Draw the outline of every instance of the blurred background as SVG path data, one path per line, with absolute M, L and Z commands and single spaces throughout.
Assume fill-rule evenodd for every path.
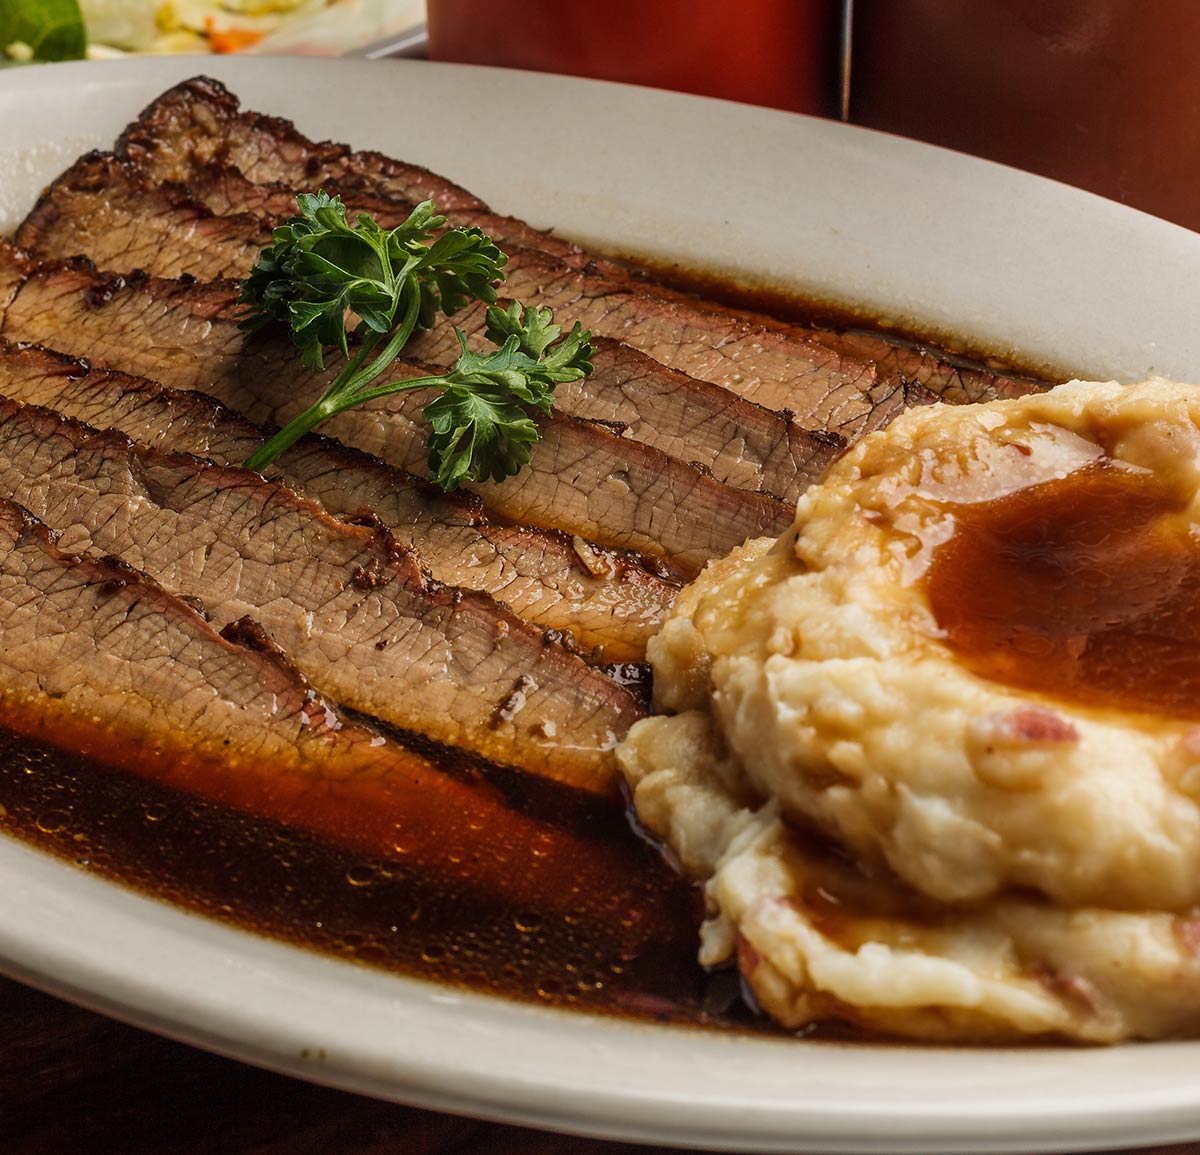
M 532 69 L 633 82 L 841 119 L 972 153 L 1074 184 L 1199 230 L 1200 202 L 1192 190 L 1200 171 L 1200 76 L 1193 59 L 1200 27 L 1200 4 L 1193 0 L 690 0 L 148 0 L 0 0 L 0 47 L 10 62 L 116 56 L 129 52 L 255 52 L 405 56 Z

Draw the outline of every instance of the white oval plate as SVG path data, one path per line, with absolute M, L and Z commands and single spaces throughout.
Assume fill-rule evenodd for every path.
M 162 89 L 202 68 L 228 82 L 249 107 L 289 116 L 310 136 L 346 139 L 428 165 L 481 194 L 497 208 L 582 238 L 876 308 L 883 315 L 1088 375 L 1134 379 L 1156 372 L 1200 381 L 1200 236 L 1064 186 L 911 142 L 782 113 L 622 86 L 460 66 L 273 59 L 166 59 L 6 70 L 0 81 L 0 227 L 15 225 L 41 185 L 85 148 L 109 146 L 123 125 Z M 467 995 L 328 959 L 195 917 L 97 879 L 11 840 L 0 839 L 0 968 L 23 980 L 145 1027 L 262 1065 L 349 1089 L 420 1105 L 603 1136 L 748 1151 L 978 1152 L 1094 1149 L 1200 1137 L 1200 1043 L 1159 1044 L 1098 1050 L 906 1048 L 710 1036 L 701 1032 L 613 1021 Z

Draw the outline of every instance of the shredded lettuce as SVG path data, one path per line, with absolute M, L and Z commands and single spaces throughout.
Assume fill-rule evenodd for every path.
M 144 51 L 150 48 L 158 32 L 155 4 L 146 0 L 79 0 L 89 40 L 93 44 L 101 44 L 125 51 Z

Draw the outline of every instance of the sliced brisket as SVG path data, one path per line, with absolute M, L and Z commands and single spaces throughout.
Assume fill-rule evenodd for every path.
M 115 553 L 177 595 L 198 599 L 220 626 L 252 614 L 318 689 L 345 704 L 448 745 L 459 746 L 489 759 L 595 791 L 611 786 L 611 748 L 640 712 L 629 693 L 485 595 L 433 583 L 381 527 L 360 527 L 336 520 L 315 504 L 248 471 L 211 465 L 201 459 L 138 447 L 115 430 L 98 433 L 51 410 L 0 401 L 0 489 L 59 532 L 63 549 Z
M 301 369 L 295 349 L 283 338 L 249 337 L 236 326 L 236 287 L 226 284 L 194 285 L 142 277 L 104 277 L 79 267 L 51 265 L 29 271 L 12 252 L 0 249 L 0 285 L 11 285 L 0 334 L 12 341 L 34 342 L 175 387 L 205 391 L 260 424 L 283 425 L 316 397 L 328 375 Z M 562 530 L 602 544 L 632 549 L 665 561 L 687 577 L 749 537 L 780 534 L 791 522 L 791 507 L 773 497 L 722 485 L 703 471 L 595 423 L 558 414 L 542 422 L 543 436 L 530 464 L 514 479 L 475 487 L 489 506 L 512 520 Z M 419 414 L 429 397 L 416 391 L 379 400 L 341 414 L 324 426 L 330 433 L 405 470 L 424 473 L 427 430 Z M 396 364 L 397 377 L 427 372 L 424 367 Z
M 797 414 L 800 424 L 852 435 L 871 425 L 873 409 L 895 403 L 897 382 L 880 378 L 872 362 L 845 358 L 821 344 L 792 339 L 783 330 L 768 330 L 722 313 L 705 313 L 691 301 L 658 299 L 627 283 L 575 267 L 531 249 L 510 249 L 504 294 L 528 304 L 549 305 L 563 322 L 578 320 L 597 334 L 626 342 L 657 361 L 770 408 L 788 408 Z M 18 241 L 39 256 L 64 257 L 84 253 L 105 271 L 128 273 L 140 269 L 165 277 L 184 269 L 204 278 L 244 275 L 271 234 L 264 220 L 245 213 L 217 219 L 205 216 L 203 207 L 175 202 L 176 192 L 144 186 L 125 166 L 91 157 L 49 189 L 18 233 Z M 423 359 L 439 365 L 452 361 L 458 349 L 449 322 L 411 347 Z M 453 319 L 475 331 L 482 327 L 482 313 L 478 309 L 465 319 Z M 380 220 L 388 226 L 403 214 L 395 209 Z
M 622 424 L 630 437 L 653 446 L 674 457 L 698 463 L 724 484 L 776 495 L 790 505 L 821 476 L 846 444 L 839 435 L 802 428 L 788 412 L 777 412 L 741 398 L 729 390 L 670 369 L 626 344 L 597 336 L 593 375 L 582 380 L 561 385 L 556 389 L 556 405 L 581 418 Z
M 829 465 L 838 444 L 713 384 L 689 378 L 620 343 L 599 338 L 592 376 L 559 388 L 555 402 L 566 413 L 625 426 L 630 436 L 684 460 L 700 462 L 720 482 L 774 494 L 791 503 Z M 17 233 L 18 244 L 41 258 L 65 258 L 84 253 L 105 271 L 127 274 L 139 270 L 168 278 L 186 272 L 204 280 L 245 274 L 271 237 L 266 220 L 247 213 L 215 219 L 177 187 L 148 185 L 127 165 L 103 154 L 89 154 L 49 188 Z M 457 343 L 438 345 L 438 361 L 456 356 Z M 479 325 L 474 312 L 452 322 Z M 294 198 L 284 212 L 294 211 Z
M 939 394 L 961 394 L 953 399 L 982 400 L 1005 393 L 1013 379 L 963 363 L 958 364 L 886 338 L 841 341 L 840 335 L 778 322 L 763 316 L 701 302 L 628 273 L 620 263 L 597 258 L 571 246 L 546 257 L 551 266 L 539 268 L 535 253 L 556 247 L 522 222 L 496 216 L 457 186 L 444 181 L 444 202 L 456 215 L 456 223 L 478 223 L 502 241 L 514 259 L 509 293 L 520 300 L 540 291 L 542 303 L 572 302 L 574 313 L 597 333 L 623 340 L 684 373 L 722 385 L 769 408 L 792 410 L 803 425 L 852 436 L 877 427 L 902 407 L 902 378 Z M 342 145 L 313 144 L 286 122 L 239 111 L 236 99 L 214 82 L 201 79 L 182 84 L 156 101 L 122 137 L 121 153 L 156 180 L 196 181 L 202 197 L 219 182 L 200 171 L 214 162 L 239 168 L 252 182 L 279 181 L 297 192 L 322 182 L 339 187 L 347 196 L 356 191 L 411 203 L 414 193 L 385 172 L 394 162 L 369 153 L 355 154 Z M 254 212 L 253 201 L 226 182 L 229 206 Z M 438 178 L 421 180 L 418 195 L 433 191 Z M 511 252 L 513 246 L 529 249 L 528 255 Z
M 539 250 L 591 274 L 602 273 L 609 281 L 620 281 L 653 298 L 679 302 L 759 327 L 790 333 L 802 341 L 811 341 L 852 358 L 874 362 L 879 373 L 890 379 L 900 375 L 951 402 L 974 402 L 994 396 L 1020 396 L 1039 384 L 1036 379 L 925 347 L 907 338 L 882 332 L 848 331 L 781 321 L 759 311 L 707 301 L 694 292 L 677 289 L 655 279 L 653 272 L 587 252 L 559 239 L 531 231 L 522 222 L 481 211 L 458 213 L 461 224 L 475 224 L 510 248 Z M 295 213 L 295 190 L 277 182 L 256 184 L 231 166 L 210 163 L 192 167 L 183 183 L 168 190 L 179 200 L 201 205 L 220 216 L 254 216 L 274 225 Z M 394 227 L 411 211 L 412 204 L 327 182 L 328 192 L 341 192 L 350 210 L 369 213 L 386 227 Z M 878 427 L 882 415 L 876 411 L 867 426 Z M 137 165 L 128 164 L 129 172 L 140 172 Z
M 376 517 L 403 545 L 417 547 L 421 564 L 440 582 L 489 592 L 527 620 L 572 635 L 584 651 L 593 651 L 596 661 L 643 661 L 646 641 L 658 628 L 677 591 L 675 584 L 647 571 L 629 555 L 571 539 L 556 532 L 489 523 L 478 498 L 467 494 L 446 495 L 427 484 L 366 454 L 319 435 L 309 435 L 294 446 L 267 470 L 341 518 Z M 201 393 L 166 389 L 147 380 L 93 367 L 34 346 L 16 347 L 0 340 L 0 393 L 17 401 L 48 406 L 93 426 L 118 428 L 136 442 L 169 451 L 190 453 L 238 466 L 264 440 L 265 432 Z
M 162 277 L 192 276 L 201 280 L 245 275 L 263 247 L 271 242 L 271 224 L 260 216 L 239 215 L 216 216 L 178 186 L 149 184 L 131 166 L 106 153 L 92 152 L 81 158 L 46 189 L 18 229 L 14 239 L 21 248 L 43 259 L 64 259 L 86 255 L 107 271 L 126 273 L 141 269 Z
M 281 183 L 291 190 L 304 191 L 320 186 L 336 186 L 344 191 L 378 195 L 410 205 L 431 198 L 453 224 L 478 224 L 505 245 L 525 245 L 551 252 L 571 264 L 587 264 L 592 258 L 573 245 L 514 218 L 494 215 L 478 197 L 431 171 L 368 151 L 354 151 L 344 144 L 311 141 L 286 120 L 240 109 L 238 100 L 219 81 L 199 77 L 181 84 L 156 99 L 125 132 L 117 144 L 117 153 L 157 181 L 186 183 L 198 169 L 210 164 L 234 167 L 255 183 Z M 611 271 L 619 276 L 620 265 L 611 264 Z
M 257 628 L 244 621 L 220 636 L 200 614 L 127 565 L 114 559 L 64 552 L 46 527 L 12 502 L 0 499 L 0 725 L 209 800 L 311 832 L 363 853 L 389 860 L 403 847 L 405 866 L 438 874 L 452 886 L 538 912 L 566 899 L 573 908 L 601 913 L 614 931 L 634 903 L 644 915 L 642 934 L 653 927 L 655 906 L 619 850 L 515 813 L 482 781 L 472 787 L 322 700 L 288 662 L 261 641 Z
M 717 384 L 750 401 L 775 410 L 790 410 L 802 426 L 853 437 L 879 425 L 902 407 L 901 379 L 882 370 L 875 362 L 855 357 L 782 326 L 768 327 L 692 301 L 652 296 L 646 289 L 585 270 L 574 269 L 528 249 L 510 261 L 503 293 L 528 305 L 553 308 L 556 316 L 576 320 L 599 335 L 625 342 L 658 361 L 688 375 Z M 453 333 L 443 324 L 411 346 L 414 354 L 437 363 L 450 354 Z M 938 392 L 938 383 L 922 380 L 923 385 Z
M 253 180 L 315 184 L 327 179 L 355 182 L 356 187 L 375 186 L 388 195 L 407 201 L 435 200 L 448 209 L 478 209 L 487 207 L 478 198 L 451 182 L 427 170 L 371 152 L 355 152 L 343 144 L 311 141 L 286 120 L 240 109 L 238 100 L 217 80 L 199 76 L 179 84 L 154 100 L 122 134 L 117 152 L 153 172 L 158 180 L 182 180 L 193 163 L 218 162 L 233 165 Z

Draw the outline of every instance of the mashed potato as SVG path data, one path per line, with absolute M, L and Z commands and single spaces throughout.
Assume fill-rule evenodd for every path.
M 1067 622 L 1065 637 L 1022 625 L 1013 644 L 964 647 L 930 577 L 1020 499 L 1032 510 L 1017 527 L 1035 526 L 1028 566 L 1060 565 L 1055 525 L 1080 539 L 1096 637 L 1145 601 L 1129 630 L 1161 631 L 1163 581 L 1134 582 L 1137 556 L 1162 552 L 1181 588 L 1190 589 L 1200 475 L 1200 390 L 1154 381 L 1137 386 L 1073 383 L 1041 395 L 987 405 L 917 409 L 853 449 L 799 503 L 795 529 L 778 542 L 754 541 L 710 568 L 684 593 L 651 651 L 659 716 L 635 725 L 619 755 L 643 823 L 668 842 L 690 874 L 706 880 L 711 916 L 705 929 L 701 960 L 713 965 L 735 954 L 762 1006 L 790 1027 L 831 1016 L 923 1038 L 996 1039 L 1053 1034 L 1093 1041 L 1193 1032 L 1200 1028 L 1200 937 L 1191 911 L 1200 895 L 1200 705 L 1164 706 L 1105 667 L 1088 674 L 1092 633 L 1071 634 L 1071 585 L 1048 613 Z M 1099 477 L 1114 508 L 1145 511 L 1111 541 L 1103 515 L 1093 542 L 1085 505 L 1041 525 L 1039 510 Z M 988 583 L 1007 577 L 966 569 L 966 601 L 990 615 Z M 1086 677 L 1059 676 L 1078 660 Z

